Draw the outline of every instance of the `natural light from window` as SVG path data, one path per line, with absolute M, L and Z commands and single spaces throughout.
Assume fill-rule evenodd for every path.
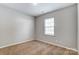
M 45 19 L 45 35 L 53 35 L 54 37 L 54 18 L 47 18 L 49 19 Z

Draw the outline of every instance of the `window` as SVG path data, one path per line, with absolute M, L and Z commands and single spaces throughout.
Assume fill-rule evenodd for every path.
M 54 37 L 54 18 L 47 18 L 49 19 L 45 19 L 45 35 L 53 35 Z

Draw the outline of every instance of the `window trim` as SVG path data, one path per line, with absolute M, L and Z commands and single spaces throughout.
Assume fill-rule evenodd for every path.
M 50 18 L 45 18 L 44 21 L 44 35 L 49 36 L 57 37 L 55 35 L 55 17 L 48 17 Z M 45 24 L 45 20 L 49 19 L 53 18 L 54 18 L 54 35 L 50 34 L 45 34 L 45 28 L 46 28 Z

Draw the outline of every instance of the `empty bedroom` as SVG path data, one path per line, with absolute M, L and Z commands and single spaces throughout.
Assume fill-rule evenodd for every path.
M 0 55 L 78 55 L 79 43 L 79 25 L 78 27 L 79 23 L 79 4 L 75 3 L 0 3 Z

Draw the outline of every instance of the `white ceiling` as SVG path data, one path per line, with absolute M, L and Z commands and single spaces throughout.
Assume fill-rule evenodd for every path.
M 5 4 L 1 4 L 8 7 L 22 12 L 32 16 L 38 16 L 45 13 L 53 11 L 57 9 L 63 8 L 69 6 L 73 4 L 74 3 L 39 3 L 36 5 L 31 4 L 33 3 L 3 3 Z

